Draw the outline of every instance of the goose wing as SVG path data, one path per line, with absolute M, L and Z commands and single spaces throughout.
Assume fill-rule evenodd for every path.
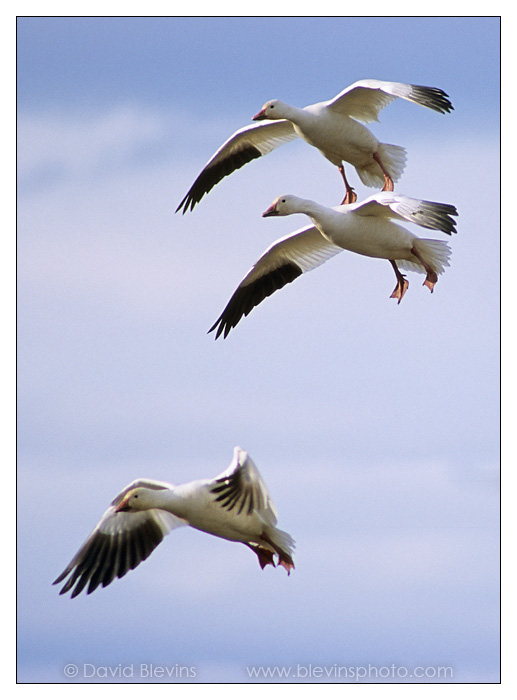
M 298 137 L 291 122 L 286 120 L 278 120 L 269 122 L 249 125 L 237 131 L 218 149 L 205 166 L 177 208 L 176 212 L 183 208 L 183 214 L 193 209 L 212 188 L 225 177 L 249 162 L 270 152 L 282 144 Z
M 456 207 L 452 205 L 416 199 L 401 195 L 397 195 L 392 192 L 381 192 L 367 198 L 361 202 L 350 205 L 344 205 L 335 209 L 354 213 L 360 216 L 374 216 L 407 221 L 428 229 L 439 230 L 449 235 L 456 232 L 456 223 L 452 217 L 459 216 Z
M 69 577 L 59 594 L 65 594 L 74 587 L 71 597 L 76 597 L 88 585 L 87 594 L 92 593 L 100 584 L 104 587 L 110 584 L 116 577 L 121 578 L 129 571 L 145 560 L 171 530 L 187 523 L 183 520 L 163 510 L 155 509 L 137 512 L 117 512 L 116 507 L 128 492 L 137 487 L 144 487 L 152 489 L 170 489 L 171 485 L 163 482 L 139 479 L 126 486 L 115 498 L 93 531 L 67 567 L 53 583 L 57 584 Z
M 216 331 L 216 340 L 223 332 L 225 339 L 232 328 L 236 326 L 242 317 L 248 315 L 254 307 L 261 303 L 265 298 L 303 274 L 319 266 L 343 250 L 325 239 L 316 227 L 305 227 L 278 240 L 269 247 L 254 265 L 243 279 L 220 316 L 208 332 Z
M 247 452 L 235 446 L 232 462 L 228 468 L 212 481 L 209 487 L 209 492 L 213 495 L 214 499 L 222 508 L 237 515 L 243 514 L 250 516 L 256 512 L 267 524 L 275 525 L 277 521 L 277 513 L 266 485 L 253 461 Z
M 401 98 L 429 108 L 441 113 L 449 112 L 454 109 L 446 93 L 438 88 L 375 80 L 360 80 L 348 87 L 331 100 L 324 104 L 331 109 L 343 113 L 353 118 L 366 122 L 377 121 L 380 111 L 396 98 Z

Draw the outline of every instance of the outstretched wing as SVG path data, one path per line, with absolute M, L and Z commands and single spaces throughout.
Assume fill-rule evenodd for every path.
M 284 143 L 298 137 L 291 122 L 286 120 L 278 120 L 269 122 L 249 125 L 235 132 L 215 153 L 205 166 L 177 208 L 176 212 L 183 208 L 183 214 L 190 210 L 219 182 L 225 177 L 254 159 L 265 155 Z
M 250 516 L 255 512 L 268 524 L 275 525 L 277 521 L 277 514 L 268 490 L 256 466 L 248 453 L 238 447 L 234 447 L 233 461 L 228 468 L 214 480 L 208 491 L 215 495 L 215 500 L 225 509 L 238 515 L 244 514 Z
M 360 80 L 348 87 L 331 100 L 325 103 L 327 107 L 345 114 L 353 118 L 366 122 L 377 121 L 380 111 L 396 98 L 401 98 L 429 108 L 441 113 L 449 112 L 454 109 L 446 93 L 438 88 L 375 80 Z
M 344 205 L 335 209 L 354 213 L 361 216 L 373 216 L 407 221 L 428 229 L 439 230 L 449 235 L 456 232 L 456 223 L 452 217 L 458 215 L 456 208 L 452 205 L 415 199 L 402 195 L 397 195 L 392 192 L 381 192 L 367 198 L 361 202 L 350 205 Z
M 145 560 L 171 530 L 188 523 L 167 512 L 156 509 L 138 512 L 116 512 L 115 508 L 129 491 L 139 486 L 154 489 L 171 488 L 167 483 L 140 479 L 129 485 L 113 500 L 112 504 L 104 514 L 96 527 L 64 571 L 53 583 L 57 584 L 69 577 L 59 594 L 65 594 L 74 587 L 71 597 L 76 597 L 88 585 L 87 594 L 92 593 L 99 585 L 108 586 L 116 577 L 121 578 L 129 571 Z
M 216 340 L 223 332 L 225 339 L 232 328 L 236 326 L 242 317 L 248 315 L 254 307 L 261 303 L 265 298 L 303 274 L 319 266 L 343 250 L 325 239 L 316 227 L 307 227 L 279 239 L 268 248 L 243 279 L 220 316 L 208 332 L 214 331 L 217 327 Z

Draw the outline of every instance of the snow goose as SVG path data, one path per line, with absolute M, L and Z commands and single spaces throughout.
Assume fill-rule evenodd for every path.
M 139 479 L 126 486 L 115 498 L 89 537 L 64 571 L 53 583 L 57 584 L 69 577 L 59 594 L 64 594 L 73 588 L 71 598 L 75 597 L 88 585 L 87 594 L 92 593 L 100 584 L 107 587 L 116 577 L 120 578 L 145 560 L 171 530 L 184 524 L 227 540 L 245 543 L 257 556 L 262 569 L 268 564 L 276 566 L 274 557 L 278 557 L 278 562 L 289 574 L 294 565 L 292 557 L 294 542 L 290 535 L 276 528 L 277 514 L 266 486 L 255 464 L 246 452 L 236 446 L 230 467 L 214 479 L 199 480 L 177 486 L 159 481 Z
M 388 259 L 395 272 L 397 284 L 391 296 L 401 302 L 409 284 L 398 268 L 412 270 L 426 274 L 425 284 L 432 292 L 438 276 L 449 265 L 450 249 L 446 243 L 436 240 L 419 238 L 391 220 L 407 221 L 429 229 L 439 230 L 449 235 L 456 231 L 453 216 L 457 216 L 456 208 L 451 205 L 419 200 L 389 192 L 380 192 L 360 202 L 331 208 L 291 195 L 279 196 L 262 216 L 284 216 L 301 212 L 312 219 L 314 226 L 300 229 L 276 241 L 269 247 L 245 276 L 222 313 L 208 332 L 216 330 L 216 339 L 224 332 L 224 338 L 237 323 L 268 296 L 303 274 L 317 267 L 344 249 L 369 257 Z
M 393 191 L 393 184 L 403 172 L 406 158 L 403 147 L 380 143 L 367 127 L 359 122 L 377 121 L 380 110 L 396 98 L 401 98 L 443 113 L 450 112 L 453 107 L 446 93 L 438 88 L 375 80 L 361 80 L 348 87 L 331 100 L 311 105 L 304 108 L 296 108 L 278 100 L 268 101 L 254 117 L 253 121 L 266 122 L 247 126 L 234 133 L 216 152 L 205 166 L 177 208 L 185 213 L 190 210 L 222 179 L 247 163 L 270 152 L 278 146 L 299 137 L 318 149 L 334 165 L 338 167 L 345 184 L 346 193 L 342 203 L 353 203 L 357 198 L 345 175 L 343 161 L 353 164 L 364 185 Z

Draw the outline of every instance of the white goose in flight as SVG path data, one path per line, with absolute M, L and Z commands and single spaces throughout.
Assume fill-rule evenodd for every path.
M 398 282 L 390 297 L 401 301 L 409 285 L 408 281 L 400 272 L 399 267 L 427 274 L 424 283 L 432 292 L 438 277 L 449 264 L 450 249 L 447 243 L 432 239 L 421 239 L 398 224 L 392 219 L 410 222 L 429 229 L 439 230 L 449 235 L 456 231 L 453 216 L 457 216 L 456 208 L 451 205 L 419 200 L 389 192 L 381 192 L 357 203 L 329 208 L 312 201 L 289 195 L 278 197 L 262 216 L 284 216 L 297 213 L 307 214 L 315 225 L 300 229 L 278 240 L 267 249 L 243 279 L 220 316 L 208 332 L 216 331 L 216 339 L 223 333 L 225 338 L 237 323 L 268 296 L 303 274 L 317 267 L 344 249 L 365 256 L 390 260 Z
M 247 126 L 234 133 L 213 155 L 177 208 L 185 213 L 190 210 L 222 179 L 255 158 L 265 155 L 284 143 L 300 137 L 316 148 L 334 165 L 338 167 L 345 184 L 346 193 L 342 203 L 353 203 L 357 198 L 345 176 L 343 161 L 350 163 L 355 167 L 362 182 L 367 186 L 393 191 L 393 183 L 403 173 L 406 157 L 403 147 L 380 143 L 367 127 L 359 122 L 377 121 L 380 110 L 398 97 L 443 113 L 450 112 L 453 107 L 446 93 L 438 88 L 375 80 L 361 80 L 348 87 L 331 100 L 311 105 L 304 108 L 296 108 L 278 100 L 268 101 L 252 119 L 262 123 Z
M 115 498 L 89 537 L 64 571 L 53 583 L 59 583 L 69 577 L 59 594 L 66 593 L 73 588 L 71 598 L 75 597 L 88 585 L 87 594 L 92 593 L 99 585 L 108 586 L 116 577 L 120 578 L 144 561 L 172 529 L 186 525 L 230 541 L 242 542 L 256 554 L 262 569 L 268 564 L 276 566 L 274 556 L 289 574 L 294 565 L 292 557 L 294 541 L 290 535 L 276 527 L 277 513 L 265 484 L 251 457 L 243 450 L 236 446 L 230 467 L 214 479 L 199 480 L 177 486 L 159 481 L 139 479 L 126 486 Z

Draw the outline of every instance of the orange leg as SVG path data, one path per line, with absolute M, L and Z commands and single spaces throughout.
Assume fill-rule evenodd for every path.
M 438 280 L 438 276 L 436 272 L 426 263 L 417 250 L 414 245 L 411 251 L 413 255 L 418 258 L 424 267 L 427 274 L 426 278 L 424 282 L 424 286 L 428 287 L 432 294 L 434 286 Z
M 346 194 L 341 204 L 352 204 L 357 200 L 357 196 L 353 188 L 349 184 L 346 178 L 343 165 L 338 166 L 345 185 L 346 190 Z
M 273 543 L 269 537 L 264 533 L 262 533 L 262 539 L 269 543 L 275 550 L 277 552 L 279 559 L 278 565 L 284 567 L 288 575 L 290 574 L 290 570 L 294 568 L 294 563 L 292 559 L 289 554 L 284 551 L 279 547 Z
M 389 260 L 395 272 L 397 280 L 397 284 L 390 298 L 394 298 L 398 299 L 398 303 L 399 305 L 409 286 L 407 279 L 402 275 L 396 264 L 395 260 Z
M 276 565 L 273 559 L 273 554 L 271 551 L 267 550 L 259 545 L 253 545 L 248 543 L 244 543 L 257 555 L 259 562 L 261 568 L 264 569 L 266 565 L 271 564 L 274 568 Z
M 394 191 L 394 185 L 393 181 L 391 177 L 385 168 L 377 152 L 373 153 L 373 158 L 379 165 L 383 173 L 385 182 L 384 181 L 384 186 L 382 191 Z

